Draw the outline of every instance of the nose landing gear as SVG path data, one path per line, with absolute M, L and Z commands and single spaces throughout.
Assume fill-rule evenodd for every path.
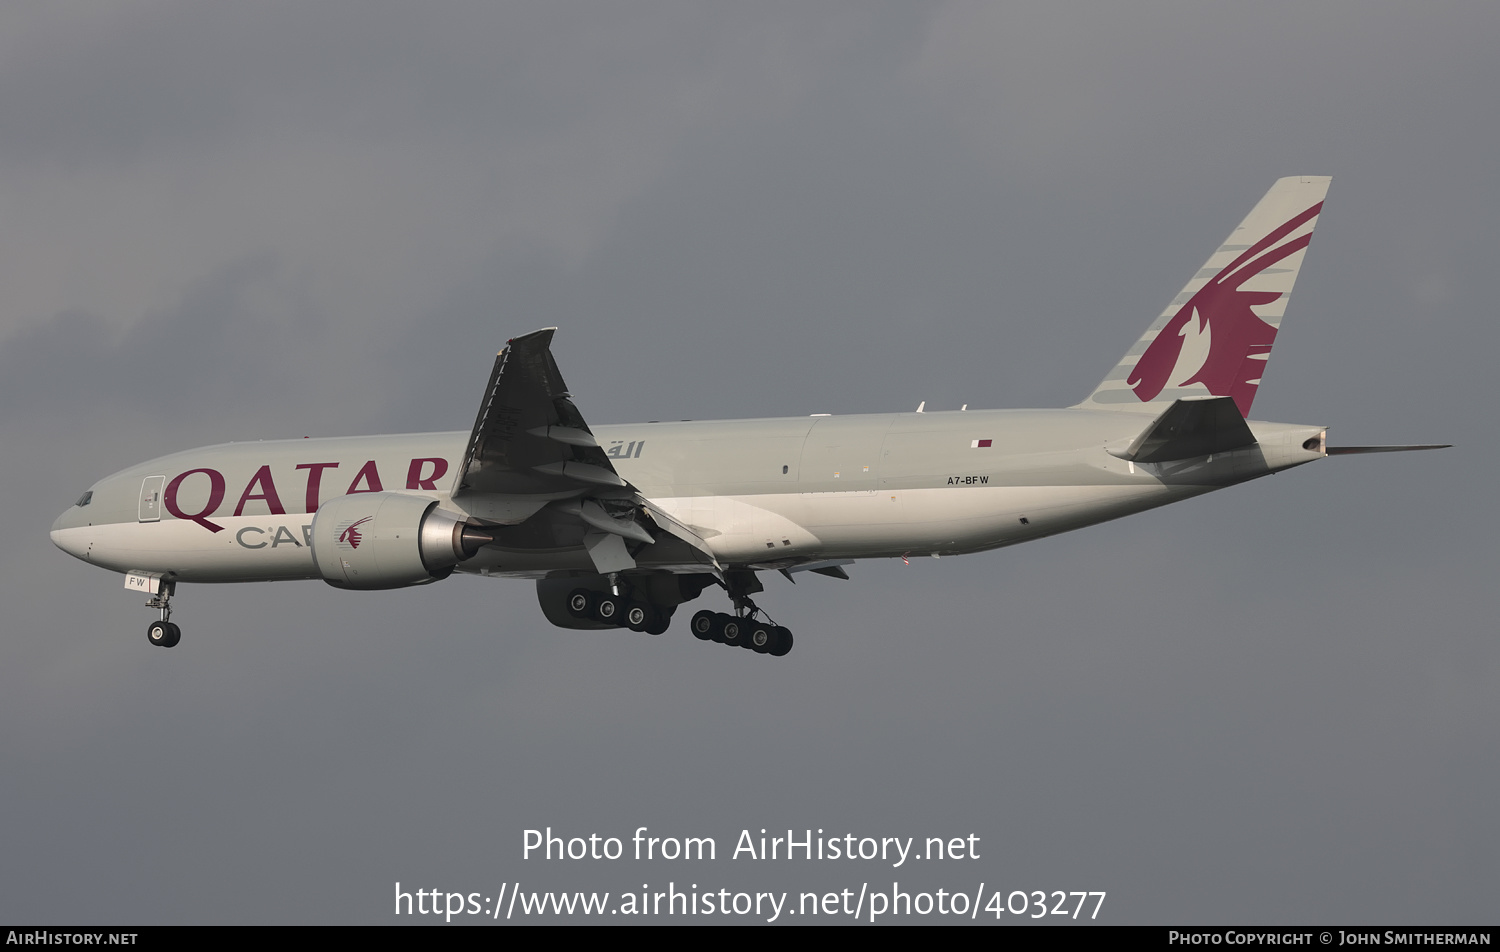
M 154 645 L 165 647 L 173 647 L 179 643 L 181 635 L 180 627 L 170 621 L 171 611 L 170 601 L 175 591 L 175 582 L 163 579 L 156 595 L 146 603 L 146 607 L 158 609 L 160 613 L 160 619 L 148 626 L 148 640 Z
M 168 621 L 155 621 L 148 627 L 148 639 L 155 645 L 165 647 L 172 647 L 180 642 L 180 630 L 178 625 Z

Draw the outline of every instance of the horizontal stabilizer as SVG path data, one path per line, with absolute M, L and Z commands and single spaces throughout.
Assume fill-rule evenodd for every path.
M 1416 445 L 1386 445 L 1335 447 L 1327 447 L 1326 454 L 1330 456 L 1339 455 L 1348 455 L 1431 450 L 1446 448 L 1450 448 L 1453 444 L 1420 444 Z
M 1238 409 L 1232 396 L 1204 399 L 1178 399 L 1123 450 L 1109 449 L 1112 455 L 1132 462 L 1151 463 L 1186 459 L 1220 453 L 1255 444 L 1256 440 Z

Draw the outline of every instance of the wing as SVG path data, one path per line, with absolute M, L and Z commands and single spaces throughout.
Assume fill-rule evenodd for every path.
M 549 349 L 555 328 L 546 328 L 513 340 L 498 354 L 454 489 L 455 499 L 470 493 L 536 495 L 564 498 L 591 487 L 626 488 L 575 406 Z
M 719 571 L 716 561 L 701 538 L 658 510 L 616 471 L 571 398 L 549 347 L 556 328 L 546 328 L 511 340 L 497 358 L 451 495 L 476 515 L 502 525 L 525 526 L 532 545 L 561 548 L 582 541 L 599 573 L 626 571 L 643 564 L 671 571 Z

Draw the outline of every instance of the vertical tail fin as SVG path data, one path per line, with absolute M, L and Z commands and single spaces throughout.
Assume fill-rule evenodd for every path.
M 1230 396 L 1243 416 L 1248 415 L 1331 179 L 1317 176 L 1297 176 L 1279 179 L 1097 388 L 1079 408 L 1159 411 L 1180 398 L 1196 396 Z

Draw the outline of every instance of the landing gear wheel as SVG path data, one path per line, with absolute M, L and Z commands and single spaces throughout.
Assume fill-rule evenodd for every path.
M 777 639 L 776 627 L 766 623 L 754 623 L 748 626 L 745 647 L 751 648 L 757 653 L 769 653 L 775 646 Z
M 695 637 L 704 641 L 714 640 L 713 636 L 717 615 L 718 614 L 710 610 L 704 610 L 696 613 L 690 623 L 690 627 Z
M 152 644 L 164 647 L 172 647 L 180 642 L 180 629 L 176 624 L 166 621 L 158 621 L 151 624 L 148 629 L 148 638 Z
M 623 616 L 625 625 L 633 631 L 642 632 L 647 631 L 657 620 L 659 613 L 649 605 L 637 603 L 627 606 Z
M 717 617 L 719 622 L 717 629 L 718 636 L 715 640 L 731 645 L 739 645 L 743 643 L 743 635 L 745 627 L 744 621 L 740 617 L 729 615 L 721 615 Z
M 670 624 L 670 616 L 662 612 L 652 623 L 647 625 L 643 630 L 650 635 L 659 635 L 665 632 L 668 628 Z
M 775 637 L 773 647 L 769 648 L 767 653 L 778 657 L 786 655 L 792 648 L 794 639 L 789 629 L 777 625 L 774 630 Z
M 579 588 L 572 591 L 568 597 L 567 608 L 569 614 L 576 618 L 588 618 L 593 614 L 594 608 L 595 593 L 585 588 Z
M 620 625 L 623 606 L 623 599 L 619 596 L 611 594 L 603 594 L 598 597 L 594 607 L 594 617 L 599 621 L 616 626 Z

